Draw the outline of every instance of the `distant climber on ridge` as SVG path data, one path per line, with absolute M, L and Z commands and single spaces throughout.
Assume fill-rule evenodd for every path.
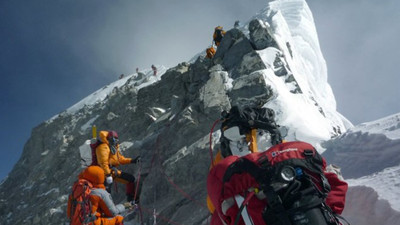
M 105 182 L 108 191 L 111 192 L 111 185 L 114 180 L 121 183 L 126 184 L 126 193 L 128 202 L 135 200 L 137 203 L 139 200 L 139 193 L 134 193 L 140 188 L 135 188 L 135 178 L 132 174 L 120 171 L 116 168 L 121 165 L 140 162 L 140 156 L 138 156 L 134 159 L 130 158 L 125 158 L 119 150 L 119 142 L 118 135 L 116 131 L 100 131 L 99 133 L 100 139 L 102 143 L 96 148 L 96 155 L 98 164 L 104 171 L 106 177 Z
M 157 69 L 153 64 L 151 67 L 153 71 L 153 75 L 156 76 L 157 74 Z
M 220 43 L 226 32 L 224 31 L 222 26 L 217 26 L 214 31 L 213 36 L 213 41 L 211 47 L 207 48 L 206 51 L 206 57 L 211 59 L 212 58 L 213 58 L 216 52 L 216 49 L 214 47 L 214 43 L 217 48 L 220 44 Z
M 223 27 L 221 26 L 217 26 L 214 31 L 213 38 L 213 40 L 215 44 L 218 47 L 219 46 L 221 41 L 222 41 L 222 39 L 226 33 L 223 29 Z
M 210 59 L 213 58 L 216 52 L 215 48 L 212 46 L 206 49 L 206 57 Z

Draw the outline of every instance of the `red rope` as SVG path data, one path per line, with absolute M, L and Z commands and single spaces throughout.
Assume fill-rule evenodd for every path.
M 172 179 L 160 168 L 161 173 L 166 177 L 169 183 L 175 187 L 175 189 L 179 191 L 183 196 L 192 201 L 198 205 L 207 209 L 207 206 L 196 200 L 188 194 L 172 181 Z
M 163 171 L 161 166 L 159 166 L 160 171 L 166 178 L 168 182 L 186 198 L 192 201 L 198 205 L 207 209 L 208 207 L 202 203 L 196 200 L 188 194 L 186 192 L 173 182 L 171 178 Z M 153 168 L 156 163 L 156 159 L 160 165 L 159 146 L 160 136 L 158 136 L 156 141 L 154 154 L 153 154 L 149 171 L 150 172 Z M 216 125 L 220 120 L 219 119 L 214 122 L 210 135 L 210 154 L 212 162 L 213 164 L 213 159 L 212 148 L 211 143 L 212 145 L 212 136 L 213 130 Z M 177 225 L 181 225 L 180 224 L 170 220 L 167 218 L 160 215 L 155 216 L 171 224 Z M 144 211 L 149 211 L 149 210 L 140 206 L 140 208 L 146 210 Z M 140 177 L 137 178 L 140 179 Z
M 139 166 L 138 177 L 136 187 L 135 186 L 134 200 L 136 200 L 137 195 L 139 187 L 139 183 L 141 175 L 141 171 L 142 165 L 141 167 L 141 163 L 139 160 Z
M 210 145 L 209 150 L 211 161 L 212 167 L 214 167 L 213 149 L 212 148 L 212 137 L 213 131 L 215 127 L 220 121 L 220 119 L 217 119 L 214 123 L 211 129 L 209 137 L 209 141 Z

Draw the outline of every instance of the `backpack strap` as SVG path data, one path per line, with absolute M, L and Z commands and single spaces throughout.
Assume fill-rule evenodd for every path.
M 242 217 L 245 223 L 245 225 L 254 225 L 253 221 L 251 219 L 248 214 L 246 209 L 245 209 L 248 204 L 250 200 L 255 194 L 255 192 L 250 192 L 248 196 L 244 199 L 243 197 L 239 195 L 235 196 L 235 199 L 239 207 L 239 205 L 240 205 L 238 213 L 235 219 L 234 225 L 236 225 L 238 224 L 240 219 L 240 215 L 242 215 Z

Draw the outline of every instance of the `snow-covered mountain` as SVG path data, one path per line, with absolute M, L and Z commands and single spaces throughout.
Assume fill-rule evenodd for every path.
M 228 30 L 213 59 L 208 59 L 201 55 L 188 63 L 184 62 L 171 69 L 160 67 L 158 76 L 154 77 L 150 71 L 125 77 L 95 92 L 69 108 L 33 129 L 32 134 L 25 146 L 22 156 L 9 175 L 0 185 L 0 224 L 65 224 L 67 219 L 65 214 L 67 199 L 72 184 L 81 169 L 79 150 L 91 136 L 90 126 L 95 125 L 100 129 L 112 129 L 118 131 L 125 156 L 141 155 L 143 161 L 141 170 L 135 165 L 126 166 L 121 169 L 141 176 L 142 186 L 141 201 L 144 224 L 153 223 L 153 212 L 157 211 L 157 224 L 206 224 L 210 214 L 205 206 L 206 192 L 206 180 L 210 159 L 208 154 L 210 129 L 214 121 L 220 117 L 221 111 L 230 109 L 233 105 L 269 107 L 275 111 L 276 123 L 280 125 L 285 139 L 306 141 L 312 144 L 332 162 L 342 167 L 343 174 L 352 187 L 349 193 L 346 215 L 353 224 L 396 224 L 399 207 L 397 200 L 399 195 L 396 189 L 399 159 L 395 152 L 399 152 L 398 132 L 399 128 L 398 115 L 355 127 L 337 111 L 335 99 L 327 80 L 326 64 L 321 52 L 311 11 L 304 0 L 277 0 L 269 3 L 268 7 L 252 18 L 241 28 Z M 218 137 L 220 133 L 217 129 L 212 135 L 214 151 L 218 148 Z M 114 199 L 118 202 L 124 199 L 123 191 L 113 192 Z M 358 204 L 370 204 L 369 213 L 360 211 L 363 206 Z M 375 192 L 376 196 L 359 200 L 360 196 L 374 196 L 370 194 Z M 138 222 L 134 219 L 130 224 Z
M 354 224 L 400 224 L 400 178 L 400 114 L 396 114 L 374 121 L 360 124 L 350 129 L 341 136 L 321 144 L 328 149 L 323 154 L 329 162 L 340 165 L 344 176 L 347 180 L 350 186 L 347 204 L 344 214 L 352 220 Z

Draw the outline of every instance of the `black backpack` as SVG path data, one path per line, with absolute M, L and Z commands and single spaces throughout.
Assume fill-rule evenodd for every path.
M 223 37 L 222 30 L 220 29 L 216 29 L 215 32 L 216 35 L 214 39 L 215 42 L 221 42 L 221 41 Z
M 269 108 L 250 107 L 240 108 L 237 106 L 233 106 L 229 112 L 223 111 L 221 114 L 222 119 L 221 130 L 222 135 L 220 140 L 221 146 L 221 152 L 224 157 L 232 155 L 232 153 L 229 147 L 229 140 L 224 137 L 223 131 L 231 127 L 237 126 L 241 135 L 246 134 L 250 132 L 254 128 L 264 130 L 270 133 L 271 137 L 271 144 L 274 145 L 278 144 L 282 142 L 282 137 L 277 125 L 275 121 L 275 114 L 273 110 Z

